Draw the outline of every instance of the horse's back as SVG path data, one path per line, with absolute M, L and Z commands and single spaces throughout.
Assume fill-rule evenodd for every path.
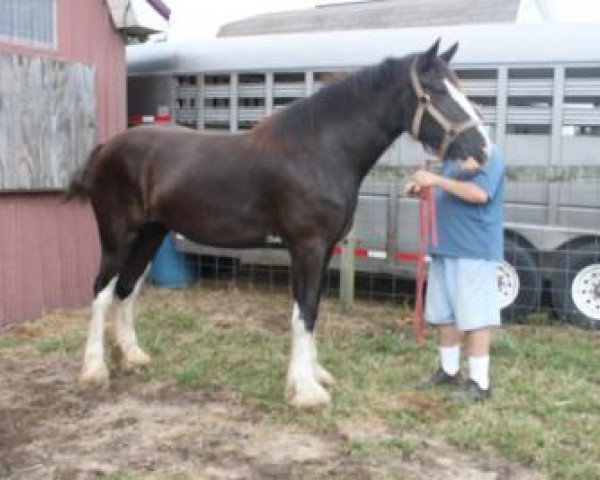
M 308 231 L 303 224 L 313 222 L 323 225 L 343 223 L 348 209 L 338 199 L 335 179 L 320 174 L 318 164 L 308 148 L 289 148 L 281 143 L 274 145 L 257 142 L 252 134 L 231 135 L 205 134 L 177 126 L 141 126 L 126 131 L 114 138 L 103 148 L 101 164 L 103 183 L 100 189 L 102 197 L 113 196 L 115 204 L 128 205 L 130 211 L 139 212 L 138 219 L 158 222 L 201 243 L 219 246 L 259 246 L 269 234 L 283 234 L 297 230 Z

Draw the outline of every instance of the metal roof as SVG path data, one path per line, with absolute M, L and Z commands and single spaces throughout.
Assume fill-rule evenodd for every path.
M 521 0 L 377 0 L 325 5 L 311 9 L 282 11 L 262 14 L 246 18 L 223 25 L 219 31 L 218 36 L 237 36 L 314 31 L 393 28 L 420 26 L 485 23 L 515 22 Z
M 598 64 L 600 60 L 600 26 L 596 24 L 545 24 L 486 24 L 451 26 L 286 34 L 220 38 L 202 41 L 151 43 L 127 47 L 128 74 L 132 75 L 177 72 L 195 72 L 244 71 L 350 68 L 378 62 L 389 56 L 401 56 L 411 52 L 424 50 L 438 37 L 442 37 L 442 50 L 457 40 L 461 44 L 452 64 L 510 64 L 517 63 L 540 64 L 551 62 L 581 62 Z

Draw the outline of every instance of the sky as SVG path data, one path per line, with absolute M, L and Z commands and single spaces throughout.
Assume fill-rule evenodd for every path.
M 345 3 L 339 0 L 203 0 L 164 0 L 170 7 L 172 11 L 169 39 L 203 39 L 215 37 L 220 26 L 226 23 L 262 13 L 287 10 L 313 8 L 318 4 Z M 600 0 L 545 0 L 552 15 L 561 21 L 570 22 L 592 21 L 600 22 Z M 531 15 L 532 9 L 530 4 L 535 4 L 536 0 L 523 0 L 522 9 L 520 21 L 537 21 L 535 17 Z

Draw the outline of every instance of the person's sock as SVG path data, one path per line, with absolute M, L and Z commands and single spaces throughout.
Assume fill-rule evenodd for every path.
M 460 354 L 460 347 L 457 343 L 457 345 L 449 347 L 440 346 L 439 349 L 441 365 L 443 370 L 449 375 L 453 376 L 457 374 L 459 370 Z
M 488 354 L 487 356 L 483 356 L 475 357 L 469 356 L 468 362 L 469 364 L 469 370 L 470 378 L 479 385 L 479 387 L 486 391 L 489 387 L 489 364 L 490 358 Z

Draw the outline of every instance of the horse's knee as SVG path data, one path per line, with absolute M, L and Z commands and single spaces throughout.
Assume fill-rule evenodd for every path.
M 108 287 L 111 281 L 114 277 L 114 275 L 101 273 L 96 277 L 93 288 L 93 294 L 94 298 L 99 297 L 102 292 Z
M 132 278 L 131 276 L 125 275 L 120 275 L 120 276 L 115 287 L 115 293 L 120 300 L 124 300 L 131 295 L 135 288 L 137 279 Z
M 317 309 L 315 305 L 310 305 L 306 304 L 300 306 L 299 311 L 300 309 L 300 318 L 304 325 L 306 332 L 313 334 L 316 321 L 317 313 Z

